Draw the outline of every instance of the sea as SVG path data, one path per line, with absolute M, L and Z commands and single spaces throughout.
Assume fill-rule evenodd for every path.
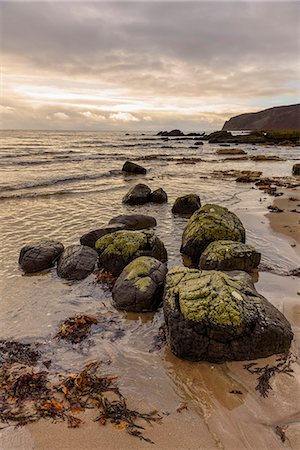
M 182 362 L 179 379 L 176 369 L 176 358 L 165 348 L 158 344 L 157 335 L 163 322 L 162 311 L 146 314 L 125 313 L 115 310 L 111 304 L 111 294 L 107 288 L 97 282 L 93 274 L 84 280 L 71 282 L 58 278 L 55 268 L 36 274 L 24 275 L 18 266 L 19 251 L 23 246 L 44 239 L 60 240 L 65 246 L 78 243 L 81 235 L 105 225 L 111 218 L 120 214 L 140 213 L 154 216 L 157 221 L 156 233 L 164 242 L 168 252 L 168 267 L 181 264 L 180 247 L 182 233 L 188 219 L 173 215 L 171 209 L 176 197 L 191 193 L 199 194 L 202 203 L 216 203 L 231 209 L 241 218 L 246 229 L 247 242 L 252 244 L 262 252 L 262 261 L 274 278 L 266 279 L 263 271 L 257 285 L 263 294 L 274 294 L 274 304 L 281 305 L 280 277 L 296 266 L 295 257 L 285 238 L 271 231 L 266 208 L 274 199 L 256 188 L 253 184 L 237 183 L 232 177 L 218 176 L 216 172 L 231 170 L 257 170 L 262 172 L 262 176 L 291 177 L 293 164 L 300 160 L 299 148 L 284 146 L 238 145 L 250 155 L 260 154 L 281 156 L 282 161 L 257 162 L 249 160 L 236 160 L 216 154 L 221 145 L 205 142 L 197 146 L 202 137 L 163 138 L 154 132 L 132 132 L 14 131 L 0 131 L 0 310 L 1 338 L 39 344 L 45 360 L 52 360 L 52 370 L 66 372 L 79 370 L 90 360 L 101 360 L 106 371 L 119 375 L 123 388 L 128 395 L 161 407 L 161 390 L 164 390 L 168 405 L 194 395 Z M 92 330 L 88 339 L 81 344 L 70 344 L 54 338 L 61 323 L 76 314 L 94 315 L 103 319 L 100 325 Z M 145 183 L 153 190 L 161 187 L 168 193 L 168 203 L 131 206 L 122 204 L 123 195 L 137 183 Z M 131 175 L 122 173 L 122 167 L 126 159 L 141 164 L 147 169 L 147 175 Z

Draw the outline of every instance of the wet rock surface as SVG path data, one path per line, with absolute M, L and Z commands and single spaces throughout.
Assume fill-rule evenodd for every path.
M 240 242 L 223 240 L 213 242 L 205 249 L 200 258 L 200 263 L 199 265 L 201 269 L 212 270 L 212 269 L 221 270 L 238 270 L 249 271 L 258 267 L 261 259 L 261 255 L 254 247 Z
M 56 261 L 63 251 L 64 247 L 62 243 L 55 241 L 49 240 L 47 241 L 42 241 L 36 244 L 32 245 L 28 245 L 23 247 L 20 252 L 19 258 L 19 262 L 20 266 L 25 273 L 32 273 L 47 269 L 53 266 Z
M 138 164 L 134 163 L 130 161 L 126 161 L 123 166 L 122 171 L 125 172 L 133 174 L 146 174 L 147 172 L 147 170 L 142 166 Z
M 216 154 L 221 155 L 246 155 L 247 153 L 247 152 L 241 149 L 231 148 L 228 148 L 224 149 L 218 149 L 216 152 Z
M 120 215 L 113 218 L 109 221 L 109 225 L 115 225 L 117 226 L 119 224 L 125 228 L 129 230 L 138 230 L 148 228 L 152 228 L 156 226 L 157 222 L 155 218 L 151 216 L 147 215 L 137 214 L 131 214 L 129 215 Z M 101 237 L 100 235 L 99 238 Z
M 149 200 L 149 196 L 151 192 L 151 190 L 147 185 L 140 183 L 130 189 L 127 194 L 123 197 L 122 202 L 126 204 L 133 205 L 138 205 L 147 203 Z
M 96 241 L 101 237 L 112 232 L 113 232 L 127 228 L 125 224 L 119 223 L 114 223 L 110 224 L 109 222 L 109 225 L 102 228 L 97 229 L 87 233 L 82 236 L 81 235 L 80 241 L 81 245 L 87 246 L 93 248 L 94 250 Z
M 294 164 L 292 170 L 293 175 L 300 175 L 300 164 L 298 163 L 296 164 Z
M 243 272 L 238 271 L 227 274 L 217 271 L 202 271 L 174 266 L 167 275 L 167 283 L 164 298 L 164 312 L 167 328 L 167 337 L 173 353 L 180 358 L 196 361 L 202 361 L 221 362 L 233 360 L 247 360 L 265 357 L 275 354 L 287 352 L 290 346 L 293 336 L 289 322 L 277 309 L 255 290 L 250 276 Z
M 158 203 L 166 203 L 168 200 L 167 193 L 161 188 L 159 188 L 150 193 L 149 198 L 149 202 Z
M 197 194 L 189 194 L 177 198 L 174 203 L 172 209 L 172 213 L 175 214 L 180 214 L 185 215 L 190 217 L 193 213 L 201 207 L 201 203 L 200 198 Z
M 59 277 L 64 278 L 71 280 L 80 280 L 86 278 L 89 274 L 93 272 L 96 263 L 98 258 L 97 252 L 91 248 L 87 246 L 79 245 L 73 245 L 66 248 L 62 254 L 58 262 L 57 269 L 57 273 Z
M 189 258 L 191 263 L 194 267 L 198 267 L 199 259 L 202 253 L 211 242 L 224 239 L 236 241 L 245 242 L 245 230 L 239 218 L 232 212 L 222 206 L 211 204 L 206 204 L 199 209 L 193 214 L 184 230 L 182 238 L 181 253 Z
M 155 258 L 162 262 L 167 262 L 167 252 L 162 241 L 158 238 L 154 232 L 149 230 L 137 231 L 118 231 L 104 236 L 97 241 L 95 246 L 99 256 L 99 267 L 111 272 L 115 276 L 119 276 L 123 269 L 134 259 L 141 256 L 150 256 Z
M 136 312 L 155 311 L 161 303 L 162 299 L 167 268 L 165 264 L 155 258 L 143 256 L 135 259 L 126 266 L 117 280 L 112 291 L 113 303 L 116 308 L 128 311 Z

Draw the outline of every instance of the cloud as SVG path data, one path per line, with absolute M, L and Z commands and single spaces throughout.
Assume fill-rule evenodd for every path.
M 53 117 L 56 119 L 66 120 L 70 119 L 69 115 L 66 114 L 62 112 L 57 112 L 53 114 Z
M 109 115 L 110 119 L 118 121 L 127 122 L 138 122 L 139 120 L 138 118 L 131 114 L 129 113 L 119 112 L 117 113 L 113 113 Z
M 299 24 L 300 4 L 296 2 L 159 2 L 42 2 L 1 2 L 1 42 L 5 105 L 16 110 L 5 114 L 4 126 L 28 126 L 46 121 L 46 115 L 59 122 L 68 118 L 54 117 L 57 110 L 71 118 L 73 126 L 86 127 L 103 123 L 114 128 L 128 123 L 136 127 L 159 125 L 165 123 L 190 123 L 194 128 L 197 116 L 210 126 L 219 126 L 221 114 L 228 119 L 230 115 L 285 103 L 297 103 L 299 96 L 300 54 L 300 29 Z

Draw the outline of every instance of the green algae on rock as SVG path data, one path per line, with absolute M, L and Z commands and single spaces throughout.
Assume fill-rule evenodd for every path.
M 201 255 L 199 264 L 200 268 L 208 270 L 212 269 L 221 270 L 240 270 L 249 271 L 258 267 L 262 255 L 252 246 L 240 242 L 225 240 L 221 240 L 219 241 L 215 241 L 208 245 L 208 246 Z
M 127 265 L 133 260 L 141 256 L 151 256 L 163 262 L 167 262 L 167 253 L 163 243 L 156 235 L 153 231 L 148 230 L 136 231 L 122 230 L 104 236 L 96 242 L 95 247 L 99 254 L 99 266 L 112 273 L 113 275 L 118 276 Z
M 215 362 L 222 362 L 230 360 L 241 360 L 254 359 L 288 351 L 293 335 L 289 322 L 277 309 L 255 290 L 250 276 L 244 272 L 238 271 L 227 273 L 216 271 L 204 271 L 179 267 L 174 267 L 168 272 L 164 300 L 164 311 L 167 328 L 167 334 L 171 349 L 175 355 L 184 359 L 198 361 L 203 360 Z
M 138 312 L 153 311 L 161 304 L 167 268 L 165 264 L 152 257 L 143 256 L 135 259 L 126 266 L 117 280 L 112 291 L 113 303 L 116 308 L 128 311 Z
M 224 207 L 213 204 L 206 204 L 199 209 L 193 214 L 184 230 L 182 238 L 181 253 L 189 257 L 194 267 L 198 267 L 199 259 L 202 253 L 209 244 L 214 241 L 226 239 L 236 241 L 245 242 L 245 230 L 241 221 L 235 214 Z

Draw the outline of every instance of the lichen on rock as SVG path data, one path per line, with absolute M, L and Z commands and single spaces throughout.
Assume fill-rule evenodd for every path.
M 199 259 L 202 253 L 209 244 L 214 241 L 226 239 L 236 241 L 245 242 L 245 230 L 240 220 L 235 214 L 224 207 L 213 204 L 206 204 L 196 211 L 191 217 L 183 233 L 181 249 L 180 248 L 181 253 L 191 258 L 193 266 L 198 268 Z
M 255 290 L 250 277 L 246 272 L 239 271 L 229 272 L 197 270 L 180 267 L 175 267 L 168 272 L 164 300 L 164 311 L 171 349 L 174 354 L 185 359 L 221 362 L 228 360 L 234 360 L 253 359 L 283 352 L 289 348 L 293 335 L 290 325 L 280 312 Z

